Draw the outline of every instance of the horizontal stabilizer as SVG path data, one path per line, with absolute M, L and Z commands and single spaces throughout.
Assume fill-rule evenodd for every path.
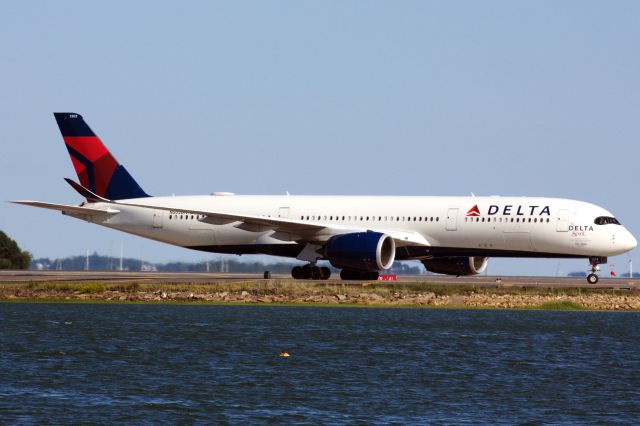
M 14 201 L 10 201 L 11 203 L 31 206 L 61 211 L 65 214 L 92 216 L 105 216 L 119 213 L 119 210 L 116 210 L 109 208 L 107 210 L 91 208 L 87 207 L 58 204 L 35 201 L 23 200 L 18 200 Z
M 63 179 L 74 189 L 82 196 L 86 198 L 88 202 L 95 201 L 110 202 L 105 198 L 101 197 L 69 178 Z

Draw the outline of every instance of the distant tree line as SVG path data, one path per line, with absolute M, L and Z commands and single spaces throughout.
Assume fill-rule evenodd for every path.
M 275 273 L 289 273 L 293 266 L 304 263 L 293 261 L 268 262 L 254 261 L 245 261 L 225 258 L 196 262 L 178 262 L 154 263 L 132 258 L 122 258 L 122 270 L 135 271 L 186 272 L 213 272 L 250 273 L 268 271 Z M 33 259 L 32 269 L 55 270 L 79 270 L 116 271 L 120 269 L 120 258 L 100 255 L 95 252 L 88 256 L 74 256 L 54 259 L 46 258 Z M 423 274 L 425 270 L 419 262 L 395 262 L 388 272 L 393 274 L 414 275 Z M 326 262 L 327 266 L 335 273 L 340 270 L 332 267 Z
M 0 269 L 30 269 L 32 255 L 27 251 L 23 251 L 14 240 L 8 237 L 4 232 L 0 231 Z

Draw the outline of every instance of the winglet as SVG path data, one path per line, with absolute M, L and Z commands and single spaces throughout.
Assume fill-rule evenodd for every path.
M 86 198 L 90 202 L 102 201 L 103 202 L 111 202 L 111 201 L 96 194 L 69 178 L 64 178 L 65 181 L 82 196 Z

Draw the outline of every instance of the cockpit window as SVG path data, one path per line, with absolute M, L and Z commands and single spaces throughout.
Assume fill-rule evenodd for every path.
M 620 224 L 617 219 L 616 219 L 612 217 L 600 216 L 602 217 L 597 217 L 594 222 L 597 226 L 598 225 L 615 224 L 620 225 Z

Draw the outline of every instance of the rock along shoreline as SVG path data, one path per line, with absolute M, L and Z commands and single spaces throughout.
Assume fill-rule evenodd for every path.
M 0 301 L 54 301 L 69 302 L 74 301 L 101 302 L 241 304 L 253 305 L 257 304 L 351 306 L 428 307 L 511 309 L 575 309 L 621 311 L 640 310 L 640 291 L 601 289 L 569 289 L 512 287 L 505 288 L 444 285 L 425 283 L 384 284 L 374 282 L 347 285 L 336 282 L 321 283 L 284 280 L 248 280 L 244 281 L 199 283 L 143 282 L 110 282 L 106 281 L 6 283 L 0 284 Z

